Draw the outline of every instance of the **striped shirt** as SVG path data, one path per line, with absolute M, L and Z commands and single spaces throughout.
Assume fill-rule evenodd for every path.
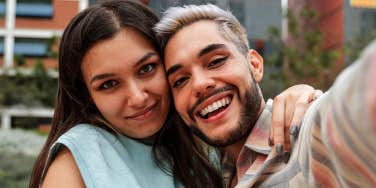
M 249 187 L 367 187 L 376 187 L 376 91 L 375 87 L 376 75 L 376 42 L 373 42 L 355 63 L 343 71 L 329 90 L 312 104 L 305 114 L 299 134 L 298 140 L 294 141 L 291 156 L 286 164 L 284 156 L 278 156 L 274 148 L 270 148 L 267 143 L 271 118 L 271 101 L 268 101 L 266 106 L 255 126 L 246 141 L 237 159 L 236 168 L 227 161 L 225 154 L 222 163 L 224 165 L 222 169 L 226 185 L 228 186 L 235 168 L 238 181 L 237 188 Z

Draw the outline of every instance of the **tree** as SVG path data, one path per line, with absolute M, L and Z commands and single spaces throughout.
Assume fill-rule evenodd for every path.
M 302 8 L 297 16 L 293 14 L 290 10 L 287 12 L 289 40 L 283 41 L 280 37 L 280 33 L 278 29 L 272 26 L 268 31 L 269 35 L 269 40 L 275 48 L 275 53 L 266 58 L 266 59 L 269 64 L 266 68 L 272 70 L 271 72 L 266 71 L 267 75 L 266 76 L 268 82 L 272 81 L 279 83 L 284 88 L 300 83 L 306 83 L 323 90 L 327 89 L 333 82 L 336 72 L 332 71 L 332 68 L 334 64 L 338 59 L 340 52 L 335 50 L 323 50 L 323 34 L 317 27 L 318 21 L 317 14 L 314 10 L 307 8 Z M 279 91 L 271 89 L 265 89 L 274 94 Z

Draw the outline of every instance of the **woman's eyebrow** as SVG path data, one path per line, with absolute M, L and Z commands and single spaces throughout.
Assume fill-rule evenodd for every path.
M 153 52 L 148 52 L 148 53 L 144 55 L 144 56 L 140 58 L 134 66 L 135 67 L 136 67 L 143 63 L 152 57 L 158 55 L 157 53 Z
M 95 81 L 104 79 L 109 77 L 113 77 L 115 75 L 112 73 L 106 73 L 102 74 L 96 75 L 91 79 L 90 84 L 94 82 Z

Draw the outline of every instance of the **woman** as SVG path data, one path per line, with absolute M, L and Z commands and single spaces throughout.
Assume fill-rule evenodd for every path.
M 59 81 L 57 101 L 50 134 L 35 164 L 31 178 L 30 187 L 177 187 L 183 186 L 188 187 L 222 187 L 222 181 L 214 165 L 209 162 L 207 152 L 204 145 L 195 139 L 186 126 L 180 124 L 170 100 L 170 95 L 158 49 L 158 45 L 152 30 L 154 24 L 158 22 L 157 16 L 145 6 L 132 1 L 118 1 L 105 2 L 87 9 L 75 16 L 65 30 L 61 40 L 59 55 Z
M 205 185 L 212 187 L 220 187 L 221 180 L 215 169 L 204 158 L 205 154 L 204 150 L 193 138 L 190 132 L 183 126 L 178 126 L 172 118 L 165 122 L 167 117 L 173 117 L 174 110 L 169 111 L 172 106 L 162 63 L 158 54 L 156 40 L 151 29 L 158 20 L 157 16 L 145 6 L 132 1 L 108 1 L 79 13 L 70 23 L 65 30 L 61 40 L 59 55 L 59 81 L 57 102 L 52 124 L 52 129 L 44 147 L 35 164 L 31 180 L 30 187 L 38 187 L 41 182 L 42 187 L 85 187 L 170 187 L 183 185 L 187 187 L 194 187 Z M 151 146 L 163 125 L 165 136 L 156 142 L 154 151 Z M 163 162 L 158 165 L 172 174 L 165 173 L 153 162 L 152 152 Z

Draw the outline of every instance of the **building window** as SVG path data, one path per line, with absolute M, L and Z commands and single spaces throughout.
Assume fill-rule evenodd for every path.
M 5 0 L 0 0 L 0 17 L 4 17 L 5 15 L 6 5 L 5 4 Z
M 367 34 L 375 30 L 376 26 L 376 10 L 372 9 L 362 9 L 360 24 L 361 26 L 361 33 L 363 34 Z
M 98 0 L 89 0 L 89 5 L 93 5 L 98 3 Z
M 47 39 L 39 39 L 21 38 L 17 38 L 15 39 L 14 50 L 14 54 L 23 56 L 28 57 L 44 57 L 48 55 L 49 47 L 49 40 Z
M 51 18 L 53 15 L 53 11 L 52 0 L 17 0 L 16 9 L 16 16 L 18 17 L 37 18 Z
M 244 19 L 245 14 L 244 7 L 245 9 L 244 1 L 242 0 L 233 0 L 229 1 L 229 6 L 231 11 L 238 20 L 239 22 L 245 26 L 245 17 Z
M 2 37 L 0 37 L 0 55 L 1 57 L 4 53 L 4 38 Z

